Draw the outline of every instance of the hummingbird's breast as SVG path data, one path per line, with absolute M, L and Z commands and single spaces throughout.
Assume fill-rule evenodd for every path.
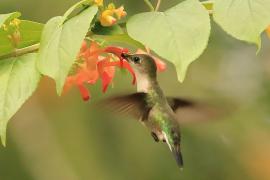
M 149 132 L 154 132 L 161 141 L 165 140 L 164 133 L 169 131 L 169 129 L 178 127 L 178 123 L 177 122 L 176 117 L 168 102 L 166 97 L 163 93 L 163 92 L 158 83 L 156 80 L 151 80 L 153 81 L 148 80 L 147 83 L 143 83 L 148 85 L 144 92 L 147 94 L 146 99 L 147 104 L 150 109 L 148 113 L 147 119 L 141 122 L 151 131 Z M 143 84 L 142 82 L 140 85 Z
M 166 137 L 164 137 L 164 132 L 166 132 L 170 129 L 173 129 L 178 128 L 178 124 L 174 113 L 168 104 L 166 102 L 164 103 L 159 103 L 155 104 L 149 113 L 148 120 L 143 123 L 147 126 L 150 131 L 155 133 L 159 139 L 161 141 L 165 141 Z

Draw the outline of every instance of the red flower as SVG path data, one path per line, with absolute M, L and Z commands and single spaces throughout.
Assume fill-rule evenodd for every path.
M 75 64 L 75 70 L 72 75 L 68 76 L 64 88 L 64 92 L 70 89 L 73 85 L 77 86 L 80 92 L 82 97 L 85 101 L 89 100 L 91 96 L 89 90 L 84 86 L 87 84 L 95 84 L 99 78 L 102 82 L 102 92 L 105 93 L 108 87 L 112 83 L 115 73 L 115 67 L 123 68 L 128 70 L 131 74 L 133 78 L 132 84 L 136 84 L 136 79 L 135 74 L 128 62 L 124 60 L 121 56 L 122 53 L 128 53 L 128 49 L 124 48 L 115 47 L 111 46 L 104 49 L 99 46 L 96 42 L 92 41 L 91 42 L 89 47 L 86 41 L 84 41 L 78 54 L 76 63 Z M 166 68 L 166 64 L 159 59 L 151 55 L 154 59 L 156 63 L 158 71 L 164 71 Z M 147 53 L 143 51 L 138 49 L 137 53 L 145 54 Z M 118 57 L 119 61 L 114 60 L 113 56 Z
M 116 47 L 107 47 L 106 49 L 102 49 L 97 43 L 92 41 L 89 48 L 85 40 L 82 44 L 80 51 L 78 55 L 76 65 L 78 66 L 74 74 L 67 77 L 66 82 L 64 88 L 64 92 L 70 89 L 73 85 L 77 86 L 81 94 L 82 98 L 86 101 L 90 99 L 90 94 L 88 90 L 85 86 L 85 83 L 90 84 L 95 84 L 100 77 L 102 81 L 102 91 L 105 93 L 109 85 L 112 81 L 114 77 L 115 73 L 115 66 L 127 69 L 131 73 L 133 77 L 133 85 L 136 80 L 135 75 L 129 64 L 122 59 L 121 56 L 122 53 L 127 53 L 129 49 L 124 49 Z M 102 56 L 106 53 L 112 53 L 116 55 L 121 61 L 112 61 L 112 55 Z
M 266 32 L 269 38 L 270 38 L 270 25 L 269 25 L 266 30 Z
M 100 75 L 101 75 L 102 81 L 102 91 L 105 92 L 106 92 L 107 89 L 109 85 L 112 81 L 115 73 L 115 70 L 113 66 L 105 66 L 105 64 L 109 63 L 111 58 L 109 57 L 106 58 L 101 61 L 97 63 L 97 69 Z

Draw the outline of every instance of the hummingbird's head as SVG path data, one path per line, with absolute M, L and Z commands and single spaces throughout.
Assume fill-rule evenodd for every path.
M 181 169 L 183 166 L 183 160 L 180 147 L 180 134 L 179 129 L 168 129 L 164 131 L 162 131 L 162 132 L 164 139 L 164 140 L 167 144 L 173 155 L 177 163 L 177 164 Z
M 146 54 L 132 54 L 122 53 L 121 56 L 125 59 L 126 59 L 133 69 L 136 75 L 136 77 L 142 76 L 146 76 L 148 78 L 155 79 L 156 77 L 156 73 L 157 69 L 156 64 L 153 58 L 150 56 Z

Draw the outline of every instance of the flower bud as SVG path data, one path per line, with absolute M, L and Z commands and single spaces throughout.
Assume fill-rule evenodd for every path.
M 96 5 L 101 7 L 102 5 L 103 7 L 103 0 L 94 0 L 94 2 Z
M 107 26 L 111 26 L 115 24 L 116 22 L 116 20 L 113 16 L 114 12 L 111 10 L 106 10 L 102 12 L 100 17 L 100 21 L 101 25 L 106 27 Z

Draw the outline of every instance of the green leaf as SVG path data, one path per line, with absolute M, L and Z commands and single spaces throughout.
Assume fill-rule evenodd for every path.
M 219 24 L 227 33 L 240 40 L 248 42 L 257 44 L 259 51 L 261 44 L 261 40 L 260 35 L 266 28 L 270 23 L 270 0 L 216 0 L 214 4 L 214 12 L 213 14 L 215 22 Z
M 21 13 L 19 12 L 11 12 L 13 13 L 4 14 L 0 14 L 0 44 L 0 56 L 1 56 L 12 51 L 13 49 L 13 47 L 8 37 L 8 32 L 4 31 L 1 27 L 4 23 L 7 23 L 15 18 L 17 18 L 21 16 Z
M 25 20 L 21 20 L 21 22 L 19 26 L 19 28 L 21 39 L 19 43 L 17 48 L 23 48 L 27 46 L 30 46 L 34 44 L 39 43 L 41 36 L 42 30 L 44 25 L 39 23 Z M 8 32 L 7 32 L 2 29 L 0 29 L 0 56 L 13 52 L 15 49 L 15 48 L 8 37 Z
M 8 37 L 9 33 L 8 35 L 8 32 L 7 32 L 2 29 L 0 29 L 0 43 L 1 41 L 0 46 L 0 56 L 5 55 L 3 54 L 7 54 L 13 51 L 14 49 L 14 48 L 9 38 Z
M 19 12 L 11 12 L 13 13 L 4 14 L 0 14 L 0 27 L 5 23 L 10 21 L 15 18 L 17 18 L 21 16 L 21 13 Z
M 133 39 L 129 36 L 127 35 L 129 34 L 121 34 L 119 35 L 94 35 L 93 38 L 94 39 L 105 41 L 105 42 L 107 45 L 111 45 L 117 43 L 121 43 L 133 46 L 137 48 L 143 49 L 145 48 L 144 45 L 143 45 L 139 42 Z
M 42 30 L 43 30 L 44 25 L 39 23 L 25 20 L 21 20 L 20 27 L 19 25 L 20 30 L 21 40 L 19 44 L 18 43 L 18 48 L 21 48 L 35 44 L 40 42 Z
M 127 24 L 127 30 L 129 35 L 136 40 L 146 45 L 162 57 L 172 62 L 176 67 L 178 78 L 181 82 L 184 80 L 188 66 L 193 61 L 203 52 L 207 45 L 210 32 L 210 19 L 207 11 L 198 0 L 187 0 L 179 4 L 164 12 L 150 12 L 138 14 L 130 18 Z
M 124 33 L 121 27 L 118 25 L 117 24 L 112 26 L 106 27 L 103 26 L 99 23 L 101 22 L 96 22 L 94 26 L 91 30 L 94 34 L 101 35 L 115 35 L 124 34 Z
M 81 44 L 87 32 L 92 20 L 97 12 L 97 6 L 92 6 L 87 9 L 76 16 L 67 21 L 62 25 L 63 17 L 57 17 L 53 18 L 45 25 L 44 30 L 42 36 L 38 58 L 37 66 L 41 73 L 50 77 L 54 79 L 56 82 L 57 93 L 60 95 L 66 78 L 71 67 L 80 49 Z
M 32 94 L 35 90 L 38 84 L 40 77 L 40 75 L 36 68 L 35 64 L 36 60 L 36 53 L 26 54 L 26 55 L 14 58 L 5 59 L 0 61 L 0 80 L 1 84 L 0 93 L 0 134 L 3 145 L 5 145 L 6 133 L 6 128 L 8 121 L 16 112 L 22 105 Z
M 81 1 L 80 1 L 75 4 L 67 10 L 63 16 L 62 23 L 64 23 L 64 22 L 68 17 L 69 16 L 70 16 L 73 11 L 81 7 L 85 4 L 88 4 L 92 1 L 90 0 L 83 0 Z

